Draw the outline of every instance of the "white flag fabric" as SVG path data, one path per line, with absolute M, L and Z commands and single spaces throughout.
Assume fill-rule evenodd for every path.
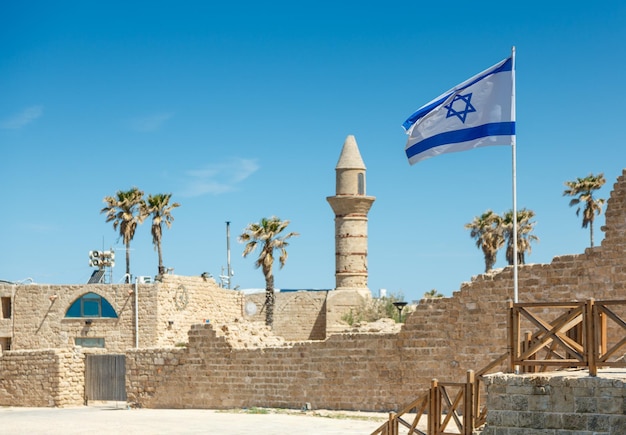
M 485 146 L 498 145 L 512 145 L 515 137 L 515 92 L 514 55 L 458 85 L 420 108 L 402 124 L 409 137 L 405 149 L 408 160 L 411 165 L 428 158 L 447 153 L 463 151 Z

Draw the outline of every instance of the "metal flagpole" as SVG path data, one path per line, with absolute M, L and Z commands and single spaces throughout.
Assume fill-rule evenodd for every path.
M 230 221 L 226 221 L 226 227 L 227 249 L 227 276 L 228 274 L 227 281 L 227 288 L 230 289 L 231 287 L 231 280 L 232 272 L 231 274 L 230 242 Z
M 514 287 L 514 303 L 518 303 L 518 233 L 517 210 L 517 200 L 516 177 L 516 134 L 513 134 L 512 139 L 512 185 L 513 207 L 513 251 L 514 267 L 513 271 Z M 512 118 L 516 121 L 515 112 L 515 45 L 512 48 L 512 60 L 513 64 L 512 69 L 512 78 L 513 82 L 512 91 Z

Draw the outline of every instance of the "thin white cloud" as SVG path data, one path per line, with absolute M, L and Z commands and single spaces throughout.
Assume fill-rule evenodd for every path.
M 236 165 L 231 168 L 234 182 L 240 182 L 244 180 L 259 169 L 259 167 L 256 160 L 246 159 L 239 159 Z
M 34 121 L 38 118 L 42 116 L 43 112 L 43 105 L 36 105 L 27 108 L 20 112 L 8 118 L 4 119 L 0 121 L 0 129 L 20 129 L 24 127 Z
M 21 228 L 31 233 L 46 234 L 53 232 L 57 230 L 56 226 L 45 223 L 38 223 L 26 222 L 19 224 Z
M 184 187 L 180 195 L 184 197 L 194 197 L 208 194 L 217 195 L 233 191 L 237 189 L 237 185 L 246 179 L 260 168 L 254 159 L 235 158 L 225 162 L 214 164 L 210 164 L 198 169 L 190 170 L 186 172 L 187 179 Z
M 130 121 L 130 125 L 133 130 L 141 132 L 151 132 L 156 131 L 167 121 L 173 117 L 174 113 L 159 113 L 144 117 L 135 118 Z

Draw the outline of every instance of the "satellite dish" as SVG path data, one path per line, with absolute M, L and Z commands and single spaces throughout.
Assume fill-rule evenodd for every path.
M 250 301 L 246 303 L 245 308 L 245 313 L 249 316 L 254 316 L 257 312 L 257 307 L 255 303 L 251 301 Z

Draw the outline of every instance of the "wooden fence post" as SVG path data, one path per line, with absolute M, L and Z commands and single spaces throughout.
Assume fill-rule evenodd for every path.
M 508 369 L 509 373 L 513 373 L 515 371 L 515 367 L 514 363 L 515 355 L 516 341 L 514 337 L 514 312 L 513 301 L 509 300 L 508 303 L 508 318 L 507 327 L 509 360 Z
M 429 401 L 428 426 L 428 434 L 437 434 L 439 429 L 440 420 L 441 420 L 440 398 L 438 392 L 438 379 L 432 379 L 429 394 Z
M 465 435 L 472 435 L 474 427 L 475 420 L 475 416 L 473 412 L 475 396 L 474 392 L 475 384 L 475 375 L 473 370 L 468 370 L 465 388 L 465 397 L 463 421 Z
M 595 362 L 597 366 L 598 360 L 603 358 L 607 351 L 607 316 L 604 312 L 606 305 L 602 303 L 602 309 L 599 308 L 598 304 L 594 304 L 593 311 L 595 326 L 596 326 L 595 333 L 595 348 L 597 352 Z
M 529 330 L 524 333 L 524 339 L 522 348 L 522 352 L 525 354 L 531 347 L 532 343 L 532 334 Z M 520 371 L 524 373 L 534 373 L 538 371 L 536 364 L 531 366 L 522 366 Z M 527 356 L 526 360 L 532 360 L 536 359 L 536 352 L 535 354 Z
M 586 322 L 585 321 L 586 353 L 586 357 L 590 376 L 597 376 L 596 356 L 598 349 L 596 341 L 596 329 L 601 327 L 600 323 L 594 316 L 595 308 L 594 310 L 595 300 L 592 298 L 587 300 L 585 312 Z
M 398 435 L 398 423 L 396 417 L 396 413 L 392 412 L 389 412 L 389 417 L 387 425 L 387 430 L 386 435 Z

